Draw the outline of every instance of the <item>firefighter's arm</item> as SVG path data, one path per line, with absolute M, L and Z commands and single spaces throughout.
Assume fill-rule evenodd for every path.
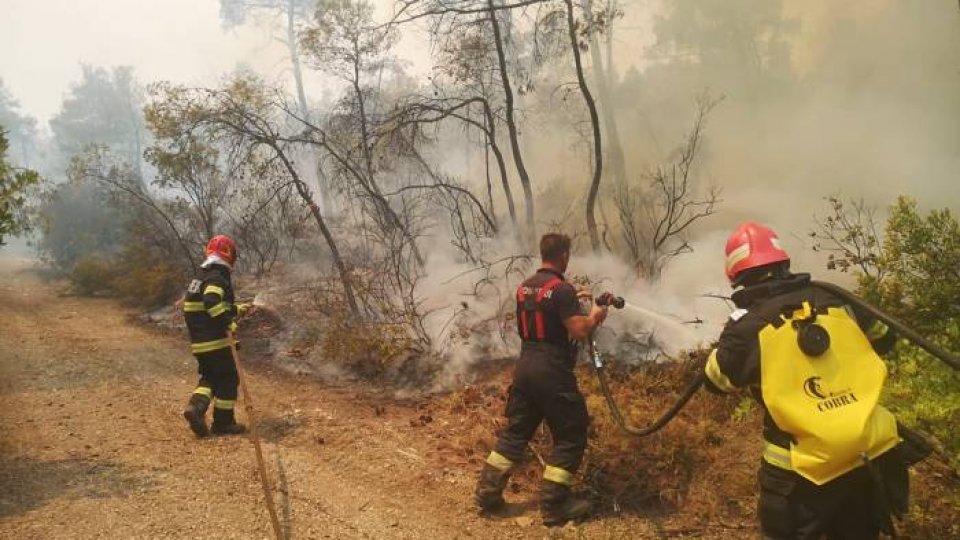
M 236 309 L 230 302 L 225 301 L 225 284 L 214 281 L 209 281 L 204 284 L 203 295 L 203 299 L 204 307 L 214 324 L 222 328 L 225 334 L 228 330 L 235 330 L 235 320 Z
M 715 393 L 728 393 L 747 386 L 759 384 L 760 361 L 757 334 L 750 321 L 742 321 L 732 320 L 724 329 L 719 339 L 717 347 L 711 351 L 704 368 L 707 389 Z
M 597 327 L 601 325 L 607 316 L 608 310 L 607 306 L 601 307 L 593 304 L 589 315 L 573 315 L 564 319 L 563 322 L 568 332 L 569 338 L 577 340 L 583 340 L 589 337 Z
M 591 309 L 588 314 L 582 315 L 579 299 L 581 293 L 568 283 L 563 283 L 556 288 L 551 299 L 551 306 L 555 311 L 558 317 L 563 323 L 570 339 L 581 340 L 587 339 L 590 335 L 605 319 L 608 311 L 606 307 L 598 307 L 591 302 Z

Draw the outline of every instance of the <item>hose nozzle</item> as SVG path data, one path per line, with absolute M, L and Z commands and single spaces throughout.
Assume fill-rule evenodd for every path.
M 596 305 L 603 307 L 611 306 L 617 309 L 621 309 L 625 307 L 625 301 L 623 297 L 616 296 L 610 292 L 605 292 L 595 299 Z

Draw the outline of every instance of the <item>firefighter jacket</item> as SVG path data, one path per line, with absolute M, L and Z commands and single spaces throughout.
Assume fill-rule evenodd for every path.
M 888 352 L 895 343 L 895 335 L 888 327 L 825 291 L 811 287 L 809 274 L 799 274 L 783 279 L 775 279 L 737 291 L 732 297 L 738 309 L 733 312 L 705 366 L 706 387 L 713 392 L 727 392 L 746 387 L 762 406 L 764 413 L 764 460 L 770 464 L 796 473 L 819 485 L 838 477 L 893 448 L 899 441 L 894 415 L 877 404 L 886 375 L 886 366 L 878 355 Z M 800 337 L 804 328 L 814 324 L 826 333 L 826 348 L 820 352 L 801 347 Z
M 234 303 L 234 293 L 231 282 L 230 271 L 222 265 L 213 264 L 202 269 L 198 278 L 192 280 L 188 286 L 183 308 L 191 343 L 191 349 L 194 354 L 206 353 L 230 347 L 229 332 L 235 328 L 235 319 L 237 315 L 237 309 Z

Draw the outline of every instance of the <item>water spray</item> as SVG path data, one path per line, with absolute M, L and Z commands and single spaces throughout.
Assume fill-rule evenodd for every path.
M 704 381 L 703 373 L 698 374 L 681 396 L 667 412 L 646 428 L 637 428 L 627 423 L 609 388 L 602 354 L 597 347 L 592 333 L 588 340 L 590 357 L 597 374 L 600 387 L 612 416 L 620 428 L 630 434 L 640 437 L 648 436 L 658 431 L 670 422 L 700 388 Z M 623 297 L 616 296 L 612 293 L 606 292 L 597 297 L 595 301 L 598 306 L 611 306 L 617 309 L 628 307 L 637 311 L 678 325 L 681 324 L 639 307 L 627 304 Z

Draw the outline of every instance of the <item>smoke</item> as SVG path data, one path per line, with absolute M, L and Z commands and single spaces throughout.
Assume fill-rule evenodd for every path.
M 569 66 L 559 65 L 543 73 L 538 92 L 519 97 L 529 122 L 521 141 L 533 176 L 540 229 L 559 228 L 580 239 L 568 274 L 587 278 L 598 290 L 614 290 L 637 308 L 612 312 L 598 339 L 601 346 L 628 361 L 672 356 L 684 349 L 712 342 L 731 310 L 722 297 L 732 292 L 723 273 L 723 248 L 728 232 L 744 220 L 763 222 L 777 230 L 797 272 L 808 271 L 830 280 L 850 279 L 845 275 L 826 275 L 823 259 L 811 250 L 806 234 L 828 209 L 823 198 L 833 195 L 863 200 L 882 209 L 903 193 L 918 199 L 922 207 L 960 208 L 960 121 L 960 12 L 954 2 L 858 1 L 839 4 L 825 0 L 770 2 L 766 0 L 711 4 L 681 1 L 623 4 L 626 28 L 614 29 L 616 80 L 612 91 L 622 146 L 627 157 L 628 182 L 644 182 L 644 172 L 667 162 L 694 120 L 696 96 L 705 90 L 724 99 L 707 120 L 694 183 L 700 192 L 713 185 L 723 190 L 719 213 L 699 222 L 686 237 L 694 250 L 671 263 L 658 283 L 646 283 L 615 255 L 587 256 L 582 215 L 590 171 L 588 131 L 580 125 L 586 114 L 573 94 L 551 91 L 572 79 Z M 514 326 L 502 327 L 504 313 L 513 311 L 511 293 L 523 276 L 512 274 L 474 296 L 471 266 L 459 263 L 456 254 L 438 249 L 431 256 L 423 289 L 435 311 L 427 320 L 446 367 L 440 385 L 459 380 L 481 359 L 515 355 L 518 349 Z M 441 152 L 448 168 L 479 179 L 476 154 L 464 148 L 459 152 Z M 609 198 L 612 180 L 607 174 L 598 212 L 616 247 L 616 218 Z M 494 260 L 513 252 L 514 246 L 493 246 Z M 742 44 L 754 52 L 744 57 Z
M 484 361 L 516 357 L 520 345 L 513 316 L 515 305 L 514 293 L 519 283 L 538 267 L 539 257 L 517 260 L 518 248 L 513 241 L 497 241 L 487 246 L 488 261 L 501 261 L 488 269 L 464 262 L 453 249 L 438 245 L 432 250 L 427 265 L 430 271 L 417 289 L 422 296 L 426 327 L 443 367 L 436 381 L 435 390 L 447 389 L 470 379 L 476 366 Z M 606 323 L 596 334 L 598 347 L 623 362 L 659 361 L 672 359 L 682 351 L 708 344 L 717 334 L 730 311 L 722 300 L 704 298 L 700 295 L 728 290 L 722 271 L 723 257 L 705 250 L 717 270 L 714 275 L 679 272 L 654 286 L 636 277 L 636 273 L 613 254 L 574 256 L 567 271 L 567 279 L 582 284 L 596 295 L 609 290 L 624 297 L 628 303 L 624 310 L 611 309 Z
M 728 232 L 744 219 L 762 222 L 778 231 L 797 271 L 822 272 L 823 262 L 804 240 L 816 214 L 826 211 L 822 198 L 837 194 L 883 207 L 901 193 L 918 198 L 921 208 L 960 206 L 960 12 L 955 2 L 903 0 L 732 0 L 724 3 L 687 0 L 629 1 L 619 4 L 625 16 L 614 23 L 607 57 L 606 35 L 600 39 L 610 78 L 610 100 L 599 105 L 614 111 L 630 186 L 645 182 L 647 172 L 670 163 L 694 120 L 697 96 L 705 91 L 724 100 L 708 116 L 694 172 L 694 189 L 700 194 L 712 186 L 722 189 L 719 212 L 696 223 L 685 236 L 693 251 L 674 260 L 655 284 L 637 278 L 634 269 L 614 254 L 588 255 L 583 211 L 591 172 L 591 140 L 582 99 L 572 89 L 571 59 L 560 59 L 540 70 L 521 68 L 513 83 L 525 87 L 516 97 L 521 118 L 521 143 L 535 192 L 537 231 L 561 229 L 575 237 L 576 248 L 569 275 L 587 280 L 597 292 L 609 289 L 625 297 L 633 308 L 613 312 L 598 337 L 601 346 L 629 362 L 651 359 L 712 341 L 730 310 L 721 297 L 731 292 L 723 274 L 723 246 Z M 502 238 L 486 242 L 483 259 L 497 262 L 485 268 L 465 261 L 443 232 L 447 227 L 439 217 L 425 248 L 428 271 L 416 287 L 425 328 L 444 367 L 438 385 L 447 386 L 467 376 L 479 361 L 516 356 L 518 345 L 512 314 L 514 288 L 536 266 L 536 259 L 514 257 L 530 250 Z M 264 50 L 268 35 L 250 27 L 231 37 L 220 35 L 216 6 L 207 5 L 178 30 L 176 43 L 150 47 L 150 54 L 115 35 L 109 47 L 93 39 L 70 39 L 67 27 L 99 28 L 102 16 L 111 15 L 125 34 L 141 36 L 190 10 L 181 3 L 163 8 L 163 20 L 121 10 L 115 1 L 73 27 L 60 17 L 48 23 L 62 42 L 84 44 L 84 60 L 102 64 L 131 64 L 146 82 L 164 78 L 196 84 L 243 61 L 278 80 L 289 79 L 283 49 Z M 476 135 L 455 127 L 445 127 L 436 148 L 422 153 L 441 171 L 459 179 L 477 194 L 485 194 L 485 157 Z M 405 81 L 429 89 L 430 59 L 423 27 L 410 26 L 397 52 L 410 71 Z M 611 196 L 614 185 L 608 161 L 597 214 L 614 252 L 624 252 Z M 41 93 L 13 85 L 14 92 L 35 115 L 49 116 L 63 87 L 43 79 Z M 62 73 L 75 71 L 75 57 L 43 46 L 39 53 Z M 494 201 L 501 226 L 506 225 L 506 205 L 494 171 Z M 383 96 L 396 94 L 400 85 L 389 74 L 376 82 Z M 522 191 L 514 173 L 509 179 L 522 223 Z M 332 86 L 313 73 L 311 100 Z M 29 80 L 20 62 L 12 62 L 11 82 Z M 316 278 L 315 265 L 305 265 L 301 283 Z M 22 2 L 9 20 L 30 19 Z M 393 4 L 378 1 L 378 13 L 384 20 Z M 501 149 L 508 149 L 504 129 L 499 129 Z M 586 79 L 599 96 L 593 72 Z M 518 28 L 514 38 L 521 47 L 525 39 Z M 207 54 L 170 54 L 184 49 Z M 258 300 L 271 304 L 270 291 Z M 191 60 L 172 65 L 171 57 Z

